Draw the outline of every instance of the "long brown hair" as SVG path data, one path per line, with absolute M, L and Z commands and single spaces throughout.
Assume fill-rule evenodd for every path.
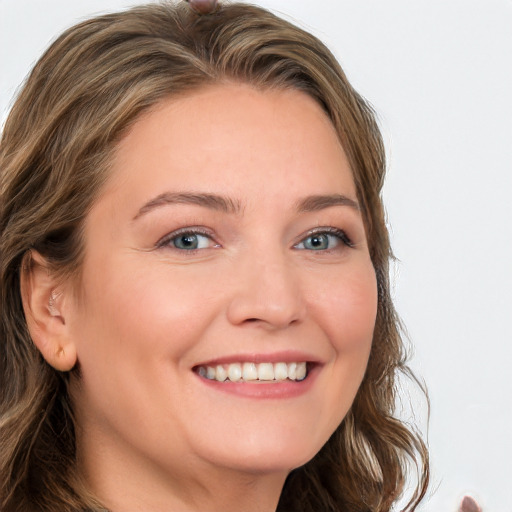
M 249 83 L 262 88 L 297 88 L 315 98 L 329 116 L 349 158 L 366 227 L 370 252 L 378 282 L 378 310 L 372 349 L 365 377 L 347 417 L 313 460 L 291 472 L 285 484 L 277 510 L 289 512 L 386 512 L 404 491 L 410 468 L 415 466 L 419 477 L 412 489 L 407 510 L 414 510 L 426 491 L 429 475 L 427 450 L 419 434 L 395 417 L 397 375 L 408 372 L 398 320 L 391 301 L 388 276 L 391 253 L 381 197 L 385 168 L 384 148 L 372 108 L 354 91 L 334 57 L 318 39 L 261 8 L 242 4 L 225 5 L 208 15 L 198 15 L 182 2 L 147 5 L 83 22 L 62 34 L 36 64 L 7 119 L 0 145 L 0 416 L 0 508 L 4 511 L 78 511 L 102 509 L 76 474 L 74 420 L 68 389 L 68 374 L 59 372 L 46 363 L 31 341 L 22 309 L 20 275 L 30 263 L 29 250 L 38 250 L 60 274 L 75 275 L 80 272 L 83 222 L 108 173 L 110 159 L 118 141 L 139 116 L 166 97 L 187 93 L 198 87 L 227 80 Z

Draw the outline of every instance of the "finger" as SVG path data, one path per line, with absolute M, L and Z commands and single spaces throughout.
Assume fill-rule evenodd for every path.
M 207 14 L 211 13 L 216 10 L 217 4 L 217 0 L 186 0 L 194 10 L 200 14 Z
M 459 512 L 482 512 L 482 510 L 475 501 L 474 499 L 469 496 L 465 496 L 462 502 L 460 507 Z

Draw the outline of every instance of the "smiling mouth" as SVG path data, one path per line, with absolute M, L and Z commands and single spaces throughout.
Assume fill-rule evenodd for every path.
M 238 363 L 198 366 L 193 370 L 206 380 L 212 380 L 220 382 L 263 382 L 300 381 L 304 380 L 308 375 L 310 363 L 304 362 L 279 362 L 275 363 L 267 362 L 256 363 L 252 362 L 246 362 L 242 363 Z

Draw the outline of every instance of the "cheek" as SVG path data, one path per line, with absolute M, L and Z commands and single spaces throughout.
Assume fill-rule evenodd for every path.
M 310 295 L 310 307 L 315 313 L 315 317 L 320 318 L 319 323 L 324 326 L 332 345 L 335 351 L 352 352 L 365 354 L 369 352 L 373 335 L 377 310 L 377 286 L 375 273 L 370 261 L 344 270 L 337 275 L 331 277 L 324 286 L 313 288 L 317 291 Z
M 343 420 L 350 408 L 365 374 L 372 343 L 377 307 L 377 287 L 375 273 L 370 261 L 369 262 L 340 269 L 338 273 L 332 273 L 324 286 L 311 287 L 312 292 L 309 296 L 309 308 L 318 326 L 320 326 L 330 345 L 330 357 L 320 376 L 319 388 L 322 392 L 318 397 L 318 403 L 322 405 L 317 417 L 323 419 L 325 426 L 324 434 L 331 435 Z M 325 442 L 325 436 L 318 441 L 321 443 Z
M 161 265 L 135 265 L 132 258 L 96 267 L 99 271 L 91 272 L 89 267 L 84 267 L 83 299 L 78 309 L 80 313 L 73 328 L 82 378 L 80 393 L 83 408 L 101 423 L 108 425 L 114 424 L 122 432 L 124 418 L 130 417 L 133 424 L 144 424 L 148 415 L 157 418 L 162 406 L 155 390 L 166 390 L 175 389 L 181 376 L 187 372 L 185 355 L 199 342 L 218 308 L 201 284 L 201 280 L 189 280 L 181 273 Z
M 109 366 L 109 371 L 126 371 L 130 365 L 142 365 L 145 360 L 177 361 L 201 339 L 202 334 L 215 320 L 221 307 L 217 284 L 204 286 L 213 279 L 201 278 L 196 270 L 194 277 L 187 269 L 177 269 L 159 261 L 138 263 L 140 255 L 134 254 L 103 265 L 95 265 L 96 272 L 92 272 L 90 267 L 85 267 L 84 299 L 79 308 L 80 316 L 74 331 L 79 342 L 78 355 L 81 365 Z

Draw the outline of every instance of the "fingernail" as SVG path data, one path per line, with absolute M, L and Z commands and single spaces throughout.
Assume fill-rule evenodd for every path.
M 477 503 L 476 503 L 474 499 L 469 496 L 465 496 L 463 500 L 460 508 L 460 512 L 481 512 L 481 510 Z

